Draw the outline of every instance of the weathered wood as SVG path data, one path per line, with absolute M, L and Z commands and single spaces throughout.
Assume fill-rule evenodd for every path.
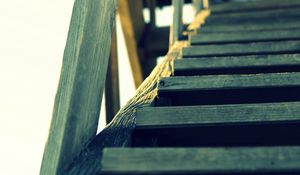
M 245 32 L 223 33 L 210 33 L 194 35 L 191 38 L 191 45 L 212 44 L 217 44 L 238 43 L 243 43 L 256 42 L 277 41 L 296 40 L 300 40 L 300 29 L 288 29 L 284 30 L 267 31 L 253 32 L 249 32 L 245 33 Z
M 182 53 L 182 57 L 203 57 L 208 56 L 206 57 L 221 56 L 239 56 L 254 55 L 273 54 L 277 54 L 300 53 L 300 41 L 278 41 L 278 42 L 248 43 L 237 44 L 215 45 L 211 45 L 191 46 L 183 49 Z
M 279 0 L 271 0 L 263 1 L 265 0 L 261 1 L 255 1 L 243 2 L 239 2 L 223 3 L 212 7 L 211 9 L 214 14 L 229 13 L 239 12 L 254 11 L 260 11 L 274 9 L 293 8 L 295 8 L 300 7 L 300 1 L 296 0 L 283 0 L 285 1 Z
M 202 90 L 225 89 L 236 89 L 247 88 L 279 87 L 296 86 L 300 86 L 300 73 L 296 72 L 289 73 L 274 73 L 266 74 L 244 75 L 218 75 L 196 76 L 187 76 L 175 77 L 161 78 L 159 84 L 158 88 L 159 92 L 179 91 Z
M 174 43 L 179 40 L 180 36 L 182 35 L 183 29 L 182 15 L 184 0 L 172 0 L 173 10 L 174 8 L 173 15 L 173 20 L 172 24 L 170 28 L 170 47 L 173 46 Z
M 300 71 L 300 54 L 288 54 L 286 55 L 260 55 L 246 56 L 226 57 L 208 58 L 204 57 L 198 58 L 190 58 L 180 59 L 174 60 L 174 76 L 193 75 L 201 75 L 224 74 L 253 74 L 262 73 L 289 72 L 293 72 Z
M 176 106 L 181 105 L 190 105 L 213 104 L 232 104 L 272 102 L 295 101 L 300 100 L 300 94 L 298 93 L 300 89 L 300 72 L 291 72 L 289 73 L 278 73 L 234 75 L 217 75 L 195 76 L 183 76 L 166 78 L 162 78 L 159 83 L 157 105 L 163 106 L 166 105 L 172 105 Z M 168 99 L 169 103 L 164 102 L 164 98 Z
M 255 104 L 243 104 L 227 105 L 195 106 L 173 107 L 145 107 L 137 110 L 137 129 L 171 128 L 186 127 L 209 127 L 233 125 L 246 125 L 261 124 L 270 125 L 294 123 L 300 124 L 300 102 L 287 102 L 283 103 L 277 103 Z
M 296 8 L 280 9 L 271 10 L 259 11 L 255 11 L 236 13 L 229 13 L 220 15 L 216 15 L 212 14 L 206 21 L 206 24 L 214 24 L 218 25 L 230 23 L 234 22 L 237 23 L 242 23 L 246 21 L 253 21 L 253 23 L 256 23 L 256 20 L 265 19 L 272 21 L 276 19 L 282 19 L 295 18 L 293 19 L 299 18 L 300 14 L 300 7 Z
M 229 32 L 246 32 L 244 33 L 250 32 L 257 31 L 255 32 L 264 31 L 282 30 L 287 29 L 299 29 L 300 27 L 300 22 L 298 21 L 282 21 L 278 22 L 274 21 L 273 22 L 265 23 L 251 23 L 237 24 L 233 25 L 229 24 L 217 25 L 219 24 L 211 25 L 203 25 L 199 30 L 198 28 L 198 32 L 203 33 L 210 33 Z
M 120 104 L 119 85 L 119 77 L 118 64 L 117 41 L 116 28 L 115 28 L 112 35 L 112 40 L 110 57 L 106 81 L 105 92 L 105 96 L 106 104 L 105 102 L 106 110 L 106 123 L 110 123 L 114 116 L 116 115 L 120 108 Z
M 141 84 L 144 78 L 143 75 L 141 65 L 141 55 L 139 52 L 139 47 L 138 49 L 139 42 L 143 34 L 145 27 L 145 25 L 143 15 L 143 6 L 142 1 L 130 0 L 119 0 L 118 10 L 125 39 L 125 41 L 126 45 L 133 74 L 135 85 L 137 87 Z
M 90 1 L 76 0 L 74 4 L 72 16 L 66 45 L 64 53 L 62 69 L 54 106 L 51 125 L 48 140 L 45 149 L 40 174 L 60 174 L 74 159 L 81 152 L 88 142 L 95 137 L 96 133 L 102 96 L 104 87 L 111 44 L 111 35 L 115 18 L 116 4 L 116 0 L 104 1 L 100 0 Z
M 128 102 L 119 112 L 108 126 L 96 136 L 96 137 L 87 147 L 73 163 L 64 173 L 65 174 L 77 175 L 80 174 L 86 175 L 87 174 L 99 174 L 101 169 L 102 148 L 107 147 L 113 147 L 128 146 L 130 143 L 130 138 L 134 129 L 135 125 L 135 114 L 137 109 L 144 106 L 148 106 L 152 104 L 156 96 L 157 92 L 157 82 L 160 76 L 161 77 L 171 76 L 170 64 L 174 58 L 178 57 L 179 52 L 185 43 L 177 43 L 172 49 L 166 56 L 165 60 L 155 68 L 151 74 L 143 83 L 137 90 L 135 96 L 131 99 Z
M 290 172 L 300 172 L 300 147 L 256 147 L 254 148 L 244 147 L 238 148 L 109 148 L 104 150 L 102 164 L 103 172 L 109 174 L 118 174 L 122 172 L 124 174 L 225 174 L 232 173 L 236 174 L 249 173 L 279 173 L 284 174 Z

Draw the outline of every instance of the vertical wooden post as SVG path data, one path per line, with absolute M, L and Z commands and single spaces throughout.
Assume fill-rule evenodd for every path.
M 137 87 L 142 83 L 144 79 L 141 66 L 141 56 L 139 52 L 138 43 L 140 40 L 143 34 L 145 27 L 145 25 L 143 15 L 143 2 L 140 0 L 119 0 L 118 11 L 120 15 L 121 23 L 125 39 L 127 49 L 130 63 L 134 78 L 135 86 Z
M 116 29 L 114 29 L 112 37 L 112 43 L 110 57 L 107 74 L 105 91 L 106 107 L 106 122 L 109 123 L 117 113 L 119 111 L 120 107 L 119 87 L 119 81 L 118 62 L 117 43 L 117 38 Z
M 111 35 L 115 18 L 115 13 L 117 4 L 117 0 L 76 0 L 74 4 L 72 16 L 66 45 L 63 58 L 63 62 L 59 84 L 55 100 L 50 130 L 44 153 L 40 174 L 45 175 L 53 175 L 60 174 L 74 159 L 83 149 L 96 135 L 102 96 L 104 87 L 111 44 Z
M 155 17 L 156 11 L 155 13 L 156 7 L 156 1 L 158 0 L 147 0 L 146 2 L 150 12 L 150 26 L 151 28 L 155 28 L 156 26 L 156 15 Z
M 170 47 L 178 40 L 181 35 L 181 33 L 183 30 L 182 15 L 184 0 L 172 0 L 172 4 L 174 9 L 173 14 L 173 20 L 172 24 L 170 28 L 170 44 L 169 42 Z

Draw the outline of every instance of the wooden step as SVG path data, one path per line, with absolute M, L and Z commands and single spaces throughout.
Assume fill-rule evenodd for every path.
M 244 147 L 238 148 L 105 148 L 103 152 L 102 165 L 102 173 L 105 174 L 157 174 L 200 174 L 231 174 L 252 173 L 263 174 L 268 173 L 273 174 L 277 173 L 286 175 L 288 173 L 300 173 L 300 147 L 256 147 L 254 148 Z
M 261 12 L 253 12 L 253 13 L 258 15 L 248 15 L 250 16 L 242 15 L 238 15 L 241 13 L 236 14 L 236 16 L 232 15 L 217 15 L 208 17 L 205 21 L 205 25 L 225 25 L 231 24 L 229 25 L 242 24 L 246 24 L 250 23 L 257 24 L 261 23 L 264 24 L 271 24 L 277 22 L 296 21 L 299 19 L 300 15 L 299 10 L 300 12 L 300 8 L 296 8 L 298 9 L 290 9 L 285 14 L 283 10 L 277 12 L 280 14 L 271 14 L 276 12 L 277 11 L 273 11 L 269 13 L 265 12 L 264 12 L 260 15 Z
M 221 24 L 208 25 L 204 25 L 199 28 L 198 32 L 201 33 L 216 33 L 223 32 L 221 33 L 228 32 L 243 32 L 245 33 L 250 32 L 269 31 L 277 30 L 292 29 L 299 29 L 300 27 L 300 22 L 299 20 L 295 21 L 296 20 L 291 20 L 289 21 L 281 21 L 280 23 L 275 21 L 274 21 L 267 23 L 255 23 L 249 22 L 251 23 L 235 24 L 236 25 L 227 24 L 219 25 Z
M 157 105 L 186 105 L 209 104 L 219 104 L 242 103 L 272 102 L 289 101 L 296 101 L 300 99 L 300 72 L 291 72 L 289 73 L 277 73 L 240 75 L 217 75 L 195 76 L 184 76 L 161 78 L 159 83 Z
M 234 125 L 242 125 L 265 124 L 271 125 L 274 124 L 280 124 L 295 123 L 300 124 L 300 102 L 285 102 L 281 103 L 274 103 L 252 104 L 219 105 L 212 105 L 176 107 L 145 107 L 137 110 L 136 129 L 168 128 L 191 127 L 202 127 Z
M 200 75 L 228 74 L 251 74 L 264 73 L 287 72 L 296 72 L 300 71 L 300 54 L 288 54 L 286 55 L 264 55 L 242 56 L 224 57 L 210 58 L 187 58 L 174 60 L 174 76 Z
M 291 54 L 300 53 L 300 41 L 276 41 L 278 42 L 247 43 L 235 44 L 231 44 L 217 45 L 219 44 L 211 45 L 192 46 L 184 48 L 183 47 L 182 53 L 182 57 L 203 57 L 226 56 L 239 56 L 254 55 L 277 54 Z
M 231 20 L 241 20 L 241 19 L 249 21 L 249 20 L 253 20 L 263 18 L 281 18 L 298 17 L 300 14 L 300 7 L 296 8 L 292 8 L 274 9 L 261 11 L 257 12 L 258 11 L 252 11 L 248 12 L 247 10 L 245 13 L 245 11 L 238 13 L 229 13 L 218 15 L 211 14 L 205 21 L 207 23 L 216 23 Z
M 136 130 L 133 135 L 133 146 L 141 147 L 139 146 L 148 147 L 157 146 L 161 147 L 178 146 L 192 147 L 201 146 L 251 146 L 282 145 L 300 145 L 300 102 L 286 102 L 282 103 L 243 104 L 227 105 L 214 105 L 163 107 L 150 107 L 142 108 L 137 111 L 137 119 Z
M 211 7 L 211 11 L 213 14 L 217 14 L 232 13 L 241 12 L 256 11 L 260 12 L 264 10 L 276 9 L 291 8 L 298 8 L 300 5 L 300 1 L 296 0 L 283 0 L 285 1 L 279 0 L 270 0 L 264 1 L 266 0 L 262 0 L 258 1 L 240 2 L 223 3 Z
M 285 30 L 271 31 L 249 32 L 245 33 L 246 32 L 241 32 L 227 33 L 229 32 L 221 33 L 208 33 L 193 35 L 191 37 L 191 42 L 190 40 L 191 45 L 215 44 L 237 43 L 246 43 L 257 42 L 278 41 L 295 40 L 299 40 L 300 38 L 300 29 L 289 29 Z

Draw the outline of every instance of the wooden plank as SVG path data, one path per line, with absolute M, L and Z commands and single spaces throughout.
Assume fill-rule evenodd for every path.
M 256 20 L 263 19 L 268 19 L 272 21 L 272 20 L 277 19 L 283 19 L 294 18 L 294 19 L 300 16 L 300 8 L 298 7 L 299 8 L 278 9 L 268 10 L 256 12 L 256 11 L 245 12 L 237 13 L 229 13 L 220 15 L 216 15 L 212 14 L 209 18 L 206 19 L 206 24 L 224 24 L 231 23 L 235 20 L 235 23 L 240 23 L 246 21 L 251 21 L 255 22 Z
M 244 33 L 250 32 L 257 31 L 255 32 L 264 31 L 268 31 L 290 29 L 299 29 L 300 27 L 300 22 L 297 20 L 298 21 L 292 20 L 288 21 L 280 21 L 280 23 L 275 21 L 274 21 L 267 23 L 252 23 L 254 22 L 249 23 L 237 24 L 233 25 L 231 24 L 227 24 L 219 25 L 221 24 L 208 25 L 204 25 L 199 28 L 198 32 L 201 33 L 210 33 L 229 32 L 246 32 Z
M 172 0 L 173 10 L 174 8 L 173 15 L 173 20 L 172 24 L 170 28 L 170 47 L 177 41 L 178 41 L 183 31 L 182 13 L 183 9 L 184 0 Z
M 119 110 L 120 108 L 120 104 L 119 85 L 119 80 L 118 61 L 117 44 L 117 40 L 116 29 L 114 29 L 112 36 L 112 43 L 110 57 L 107 75 L 106 81 L 105 92 L 105 96 L 106 104 L 105 102 L 106 112 L 106 124 L 110 123 Z
M 284 103 L 277 103 L 255 104 L 247 104 L 223 105 L 195 106 L 173 107 L 148 107 L 142 108 L 137 111 L 137 129 L 171 128 L 186 127 L 208 127 L 232 125 L 244 125 L 263 124 L 270 125 L 275 124 L 300 123 L 300 102 L 286 102 Z
M 156 11 L 155 13 L 156 7 L 156 2 L 157 4 L 156 0 L 148 0 L 144 1 L 146 2 L 148 9 L 149 7 L 150 15 L 150 27 L 152 28 L 156 28 Z
M 296 147 L 258 147 L 252 148 L 248 147 L 228 148 L 108 148 L 104 149 L 102 163 L 102 172 L 109 174 L 225 174 L 232 173 L 236 174 L 247 173 L 279 173 L 284 174 L 289 172 L 300 173 L 300 148 L 295 146 Z
M 225 3 L 224 3 L 214 6 L 211 7 L 211 9 L 212 13 L 216 14 L 227 13 L 241 12 L 254 11 L 260 11 L 274 9 L 293 8 L 295 8 L 300 7 L 300 2 L 297 0 L 283 0 L 285 1 L 279 0 L 271 0 L 265 1 L 261 0 L 262 1 L 237 2 Z
M 300 73 L 296 72 L 289 73 L 274 73 L 266 74 L 244 75 L 218 75 L 196 76 L 185 76 L 175 77 L 161 78 L 159 83 L 158 90 L 160 92 L 164 92 L 189 91 L 206 90 L 229 89 L 233 89 L 252 88 L 275 87 L 300 86 Z
M 247 56 L 231 57 L 203 58 L 190 58 L 180 59 L 174 60 L 174 76 L 195 75 L 201 75 L 224 74 L 253 74 L 262 73 L 289 72 L 293 72 L 300 71 L 300 54 L 288 54 L 286 55 L 259 55 Z
M 206 25 L 232 25 L 251 24 L 266 24 L 270 25 L 276 23 L 284 23 L 296 21 L 299 19 L 299 14 L 296 14 L 296 15 L 285 17 L 278 16 L 278 17 L 271 17 L 273 16 L 263 18 L 258 16 L 247 19 L 248 18 L 229 18 L 225 20 L 222 20 L 206 21 L 205 22 Z
M 208 56 L 206 57 L 223 56 L 240 56 L 253 55 L 276 54 L 280 54 L 299 53 L 300 51 L 300 41 L 276 41 L 278 42 L 248 43 L 236 44 L 214 45 L 210 45 L 192 46 L 184 48 L 183 47 L 182 53 L 182 57 L 203 57 Z
M 191 38 L 191 45 L 212 44 L 217 44 L 238 43 L 243 43 L 256 42 L 277 41 L 295 40 L 299 40 L 300 38 L 300 29 L 287 29 L 285 30 L 266 31 L 254 32 L 249 32 L 245 33 L 245 32 L 223 33 L 211 33 L 192 35 Z
M 76 0 L 74 4 L 72 16 L 66 45 L 64 53 L 62 69 L 54 106 L 50 130 L 44 153 L 40 174 L 45 174 L 49 175 L 60 174 L 80 153 L 85 147 L 88 142 L 95 137 L 98 123 L 100 107 L 104 87 L 111 44 L 111 37 L 115 16 L 117 1 L 104 1 L 100 0 L 90 1 Z
M 159 83 L 158 90 L 157 106 L 167 106 L 171 105 L 175 106 L 188 105 L 202 105 L 225 104 L 261 103 L 292 101 L 300 101 L 300 94 L 298 93 L 300 89 L 300 85 L 299 81 L 300 77 L 300 72 L 292 72 L 288 73 L 279 73 L 257 74 L 214 75 L 196 76 L 182 76 L 166 78 L 162 78 Z
M 142 83 L 144 78 L 143 75 L 141 65 L 141 55 L 139 52 L 138 44 L 143 34 L 145 27 L 142 10 L 143 10 L 143 6 L 142 1 L 128 0 L 121 0 L 120 2 L 119 0 L 118 10 L 125 39 L 125 41 L 128 53 L 132 71 L 133 73 L 135 85 L 137 87 Z

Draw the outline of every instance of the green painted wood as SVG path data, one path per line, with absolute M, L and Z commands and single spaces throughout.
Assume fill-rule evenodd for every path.
M 137 129 L 171 128 L 186 127 L 208 127 L 232 125 L 242 125 L 265 124 L 271 125 L 274 124 L 300 123 L 300 102 L 287 102 L 283 103 L 276 103 L 254 104 L 246 104 L 224 105 L 193 106 L 175 107 L 146 107 L 137 110 Z
M 283 0 L 285 1 L 279 0 L 271 0 L 263 1 L 265 0 L 261 0 L 259 1 L 239 2 L 223 3 L 211 7 L 211 10 L 213 14 L 231 13 L 238 12 L 254 11 L 258 11 L 260 12 L 264 10 L 276 9 L 291 8 L 299 7 L 300 6 L 300 2 L 297 0 Z
M 72 16 L 66 45 L 63 58 L 63 62 L 59 84 L 55 100 L 50 130 L 48 140 L 45 149 L 40 174 L 54 175 L 59 174 L 63 171 L 96 135 L 102 96 L 104 87 L 111 44 L 111 35 L 115 18 L 116 4 L 116 0 L 105 1 L 99 0 L 92 1 L 76 0 L 74 4 Z
M 300 101 L 300 96 L 299 92 L 300 88 L 300 72 L 290 72 L 288 73 L 277 73 L 255 74 L 244 74 L 222 75 L 187 76 L 181 76 L 165 78 L 160 79 L 158 87 L 158 96 L 156 106 L 162 106 L 203 105 L 228 104 L 260 103 L 280 102 L 289 101 Z
M 193 35 L 191 37 L 191 45 L 213 44 L 217 44 L 236 43 L 240 43 L 259 42 L 274 41 L 295 40 L 300 40 L 300 29 L 290 29 L 286 30 L 267 31 L 253 32 L 245 32 L 223 33 L 209 33 Z
M 300 147 L 256 147 L 252 148 L 248 147 L 238 147 L 236 148 L 107 148 L 103 150 L 102 168 L 102 172 L 106 174 L 225 174 L 232 173 L 236 174 L 245 173 L 277 173 L 300 172 Z
M 281 53 L 279 54 L 290 53 L 300 53 L 300 41 L 279 41 L 278 42 L 274 42 L 252 43 L 231 44 L 221 45 L 216 45 L 218 44 L 212 45 L 191 46 L 189 47 L 183 48 L 182 53 L 182 57 L 189 57 L 222 56 L 232 56 L 236 55 L 240 56 L 264 54 L 276 54 Z
M 284 87 L 296 87 L 300 86 L 300 72 L 292 72 L 290 73 L 278 73 L 246 75 L 218 75 L 196 76 L 181 76 L 175 77 L 161 78 L 159 84 L 158 89 L 159 93 L 163 93 L 181 91 L 199 91 L 204 90 L 233 89 L 256 88 L 261 88 Z
M 174 43 L 179 40 L 180 36 L 182 35 L 183 29 L 182 15 L 184 2 L 183 0 L 172 0 L 172 5 L 174 10 L 173 15 L 173 19 L 172 24 L 170 28 L 170 39 L 169 43 L 170 47 L 173 46 Z
M 270 22 L 266 23 L 257 23 L 251 22 L 239 24 L 231 25 L 233 24 L 225 24 L 219 25 L 221 24 L 208 25 L 204 25 L 199 28 L 198 32 L 201 33 L 210 33 L 229 32 L 246 32 L 244 33 L 256 31 L 257 32 L 266 30 L 269 31 L 277 30 L 292 29 L 299 29 L 300 27 L 300 22 L 297 20 L 288 20 L 282 21 L 282 20 L 279 22 L 271 20 Z
M 300 54 L 287 54 L 285 55 L 258 55 L 248 56 L 218 57 L 208 58 L 204 57 L 198 58 L 190 58 L 180 59 L 174 60 L 174 76 L 195 75 L 223 74 L 242 74 L 249 73 L 247 74 L 264 73 L 287 72 L 300 71 Z
M 207 23 L 216 23 L 231 20 L 240 20 L 242 19 L 247 20 L 251 20 L 263 18 L 283 18 L 285 19 L 291 17 L 298 17 L 300 14 L 300 7 L 295 7 L 297 8 L 291 8 L 273 9 L 261 11 L 243 11 L 239 13 L 235 13 L 217 14 L 216 15 L 212 13 L 205 21 Z
M 238 13 L 222 15 L 213 15 L 213 14 L 205 20 L 205 24 L 208 25 L 222 25 L 227 24 L 225 25 L 232 24 L 242 24 L 253 23 L 257 24 L 261 23 L 266 24 L 272 24 L 276 22 L 296 21 L 299 19 L 300 15 L 300 8 L 296 8 L 292 9 L 287 9 L 277 10 L 267 11 L 259 12 L 261 11 L 249 13 Z

